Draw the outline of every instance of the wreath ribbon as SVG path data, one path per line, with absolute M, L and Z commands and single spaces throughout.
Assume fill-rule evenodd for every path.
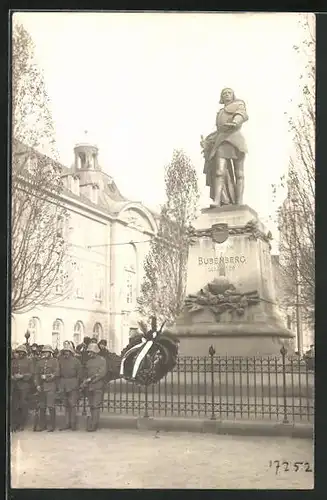
M 136 376 L 141 363 L 148 352 L 149 350 L 152 346 L 157 335 L 156 331 L 153 334 L 153 340 L 148 340 L 136 358 L 133 369 L 132 376 L 134 379 Z
M 144 338 L 137 344 L 129 349 L 125 354 L 121 362 L 120 375 L 124 375 L 125 362 L 129 354 L 139 349 L 143 344 L 143 348 L 140 351 L 135 360 L 132 374 L 132 378 L 135 378 L 142 362 L 148 352 L 152 346 L 157 335 L 155 331 L 153 334 L 153 340 L 147 340 Z
M 124 374 L 125 362 L 130 353 L 138 349 L 144 344 L 146 343 L 146 339 L 144 338 L 142 338 L 141 342 L 140 342 L 132 347 L 126 352 L 121 361 L 120 370 L 120 375 L 123 376 Z

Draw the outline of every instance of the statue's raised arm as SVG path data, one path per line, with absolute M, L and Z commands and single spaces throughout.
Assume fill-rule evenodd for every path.
M 230 204 L 243 204 L 244 178 L 244 161 L 247 150 L 244 138 L 241 132 L 242 124 L 248 120 L 245 102 L 236 98 L 233 89 L 226 88 L 221 91 L 220 103 L 225 106 L 218 111 L 216 118 L 216 131 L 210 134 L 205 138 L 201 137 L 200 143 L 205 160 L 204 173 L 206 176 L 206 185 L 210 187 L 210 197 L 213 201 L 212 206 L 220 206 Z

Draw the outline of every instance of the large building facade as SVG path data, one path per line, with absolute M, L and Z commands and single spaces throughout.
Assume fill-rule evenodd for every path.
M 287 183 L 287 195 L 280 207 L 278 218 L 279 234 L 279 255 L 272 256 L 272 261 L 279 308 L 287 326 L 294 334 L 294 349 L 301 354 L 305 353 L 314 343 L 314 325 L 312 319 L 312 314 L 308 314 L 310 310 L 310 303 L 301 296 L 301 276 L 298 271 L 301 265 L 301 260 L 308 258 L 307 263 L 309 270 L 313 263 L 308 256 L 315 251 L 306 229 L 310 224 L 311 215 L 314 221 L 314 214 L 312 206 L 306 206 L 299 196 L 299 192 L 289 172 Z M 290 270 L 294 273 L 293 280 L 289 273 L 285 273 L 286 262 L 291 264 Z M 304 200 L 309 201 L 305 195 Z M 301 216 L 303 225 L 301 223 Z
M 285 273 L 282 272 L 279 255 L 271 255 L 277 300 L 278 308 L 286 328 L 290 330 L 294 334 L 294 338 L 292 342 L 292 348 L 296 351 L 301 351 L 302 354 L 306 352 L 314 342 L 314 325 L 306 319 L 305 311 L 300 307 L 302 306 L 296 304 L 296 299 L 295 295 L 290 294 L 288 285 L 285 281 Z M 298 306 L 300 309 L 297 311 Z
M 141 203 L 128 200 L 122 196 L 112 178 L 101 170 L 98 160 L 98 148 L 92 144 L 82 143 L 74 147 L 74 164 L 69 168 L 60 166 L 64 187 L 60 201 L 67 210 L 67 216 L 61 225 L 65 240 L 68 242 L 68 259 L 72 277 L 69 294 L 59 282 L 56 288 L 57 299 L 46 306 L 38 307 L 25 313 L 12 315 L 12 345 L 23 342 L 26 331 L 30 332 L 30 343 L 48 344 L 60 348 L 64 340 L 72 340 L 76 345 L 87 335 L 107 340 L 109 349 L 119 353 L 128 341 L 130 329 L 138 319 L 137 308 L 137 301 L 142 281 L 144 259 L 149 249 L 151 238 L 156 234 L 157 228 L 154 214 Z

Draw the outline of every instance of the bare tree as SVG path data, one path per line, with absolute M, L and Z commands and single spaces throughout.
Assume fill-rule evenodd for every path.
M 315 36 L 311 18 L 305 17 L 303 21 L 304 38 L 302 46 L 293 48 L 302 56 L 307 58 L 305 73 L 300 77 L 303 84 L 302 94 L 303 98 L 298 107 L 298 116 L 289 118 L 289 124 L 293 135 L 294 153 L 290 159 L 288 173 L 281 181 L 281 185 L 287 189 L 287 198 L 278 211 L 278 219 L 280 234 L 280 265 L 285 285 L 284 289 L 290 305 L 299 302 L 305 315 L 309 318 L 313 318 L 315 291 Z
M 191 224 L 195 218 L 196 214 L 198 198 L 198 189 L 197 174 L 189 158 L 181 150 L 175 150 L 170 164 L 165 169 L 165 180 L 167 201 L 161 210 L 157 236 L 151 241 L 151 247 L 144 264 L 145 276 L 141 288 L 141 295 L 139 299 L 140 312 L 147 317 L 155 316 L 161 320 L 173 322 L 181 311 L 184 304 L 188 253 L 190 240 L 189 236 Z
M 54 138 L 54 130 L 43 76 L 34 61 L 34 46 L 30 35 L 22 25 L 14 24 L 12 42 L 12 162 L 11 166 L 12 186 L 11 243 L 11 276 L 12 292 L 11 305 L 13 313 L 28 311 L 38 305 L 44 305 L 61 299 L 67 284 L 66 253 L 67 245 L 64 238 L 65 221 L 67 214 L 60 200 L 62 189 L 60 165 L 39 151 L 46 149 L 55 157 Z

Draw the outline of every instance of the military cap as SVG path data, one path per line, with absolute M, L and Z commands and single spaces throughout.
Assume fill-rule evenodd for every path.
M 25 345 L 20 345 L 16 348 L 16 352 L 25 352 L 23 353 L 27 354 L 27 349 Z
M 69 341 L 65 341 L 63 344 L 62 352 L 63 351 L 71 351 L 69 352 L 74 353 L 74 350 L 70 342 Z
M 51 352 L 53 355 L 54 351 L 53 348 L 49 345 L 44 345 L 44 347 L 42 349 L 43 354 L 45 352 Z
M 87 352 L 95 352 L 93 353 L 97 354 L 101 351 L 100 350 L 97 344 L 93 343 L 90 343 L 88 347 L 87 348 Z

